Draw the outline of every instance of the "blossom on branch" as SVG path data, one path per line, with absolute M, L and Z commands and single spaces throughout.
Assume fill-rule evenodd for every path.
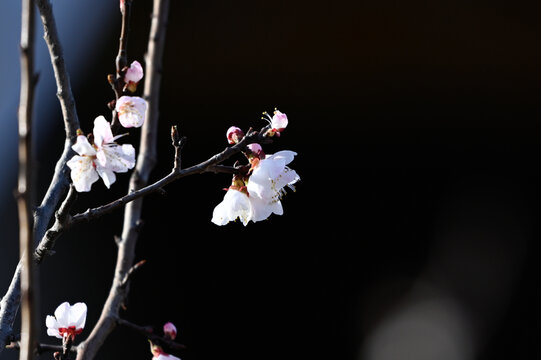
M 102 115 L 94 120 L 94 143 L 97 150 L 96 157 L 97 157 L 96 166 L 96 170 L 108 188 L 116 181 L 116 177 L 114 173 L 124 173 L 135 166 L 135 150 L 133 146 L 129 144 L 120 145 L 114 142 L 117 139 L 125 135 L 125 134 L 113 136 L 110 125 Z
M 147 106 L 147 102 L 140 97 L 121 96 L 116 102 L 115 109 L 117 111 L 119 120 L 123 127 L 127 128 L 136 127 L 141 127 L 144 123 Z
M 124 76 L 125 88 L 131 92 L 135 92 L 137 88 L 137 83 L 143 78 L 144 74 L 143 69 L 141 65 L 138 61 L 133 61 L 130 66 L 126 71 Z
M 91 185 L 100 178 L 96 170 L 95 160 L 96 158 L 96 149 L 92 146 L 84 135 L 78 135 L 76 143 L 71 148 L 79 154 L 72 157 L 66 164 L 71 170 L 70 175 L 75 188 L 79 192 L 87 192 L 91 190 Z
M 86 304 L 81 302 L 71 305 L 67 301 L 58 306 L 54 313 L 54 316 L 48 315 L 46 318 L 47 334 L 61 339 L 69 339 L 73 341 L 74 337 L 82 332 L 85 325 L 87 312 L 87 308 Z
M 288 119 L 285 113 L 280 112 L 279 110 L 275 109 L 274 113 L 272 117 L 266 112 L 262 113 L 267 117 L 262 117 L 270 123 L 271 129 L 267 131 L 266 135 L 271 137 L 275 135 L 280 136 L 280 133 L 287 127 L 288 123 Z
M 287 166 L 294 158 L 297 154 L 294 151 L 284 150 L 271 155 L 266 155 L 262 160 L 256 159 L 252 161 L 252 172 L 247 184 L 247 189 L 249 194 L 260 198 L 265 201 L 278 202 L 285 193 L 284 187 L 287 185 L 294 190 L 294 184 L 301 179 L 296 172 Z
M 233 184 L 228 188 L 225 196 L 222 202 L 215 207 L 211 221 L 220 226 L 225 225 L 231 221 L 235 221 L 238 217 L 245 227 L 251 221 L 256 222 L 264 220 L 268 218 L 273 213 L 280 215 L 284 212 L 280 202 L 267 201 L 255 196 L 251 196 L 245 184 L 246 180 L 236 175 L 233 180 Z
M 120 173 L 126 172 L 135 166 L 135 150 L 132 145 L 128 144 L 119 145 L 114 141 L 124 135 L 113 136 L 110 125 L 103 116 L 99 116 L 94 122 L 93 134 L 94 142 L 92 146 L 85 136 L 79 134 L 76 144 L 71 147 L 79 154 L 74 156 L 67 162 L 67 166 L 71 169 L 71 178 L 75 187 L 78 192 L 86 192 L 90 191 L 92 184 L 101 177 L 108 189 L 116 180 L 115 172 Z

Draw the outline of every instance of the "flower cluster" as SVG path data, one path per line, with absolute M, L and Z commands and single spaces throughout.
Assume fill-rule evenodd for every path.
M 238 218 L 245 226 L 251 221 L 256 222 L 265 220 L 272 214 L 283 215 L 281 200 L 287 186 L 294 190 L 294 184 L 301 179 L 296 172 L 287 166 L 297 154 L 288 150 L 280 151 L 274 154 L 265 154 L 260 144 L 254 143 L 247 146 L 245 154 L 249 162 L 246 173 L 241 172 L 233 176 L 233 180 L 224 197 L 223 201 L 215 207 L 211 221 L 217 225 L 224 225 Z M 277 110 L 272 117 L 265 113 L 268 118 L 269 126 L 264 136 L 278 136 L 287 126 L 288 120 L 286 115 Z M 236 144 L 244 137 L 244 133 L 240 128 L 233 126 L 228 129 L 226 136 L 229 144 Z
M 71 178 L 76 190 L 80 192 L 87 192 L 91 190 L 92 184 L 101 178 L 108 189 L 116 180 L 116 173 L 124 173 L 135 166 L 135 148 L 129 144 L 117 144 L 116 140 L 127 134 L 113 135 L 110 123 L 103 116 L 99 116 L 95 119 L 92 135 L 87 137 L 79 130 L 76 142 L 71 148 L 79 155 L 75 155 L 66 163 L 71 171 Z M 140 97 L 122 96 L 116 101 L 115 108 L 120 124 L 126 128 L 143 126 L 147 105 L 146 101 Z M 124 79 L 125 89 L 131 92 L 135 91 L 137 84 L 143 77 L 143 70 L 139 62 L 135 61 L 125 71 Z

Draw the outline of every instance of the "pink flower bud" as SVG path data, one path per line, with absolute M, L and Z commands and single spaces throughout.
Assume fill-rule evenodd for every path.
M 279 112 L 281 111 L 275 110 L 274 114 L 271 121 L 272 130 L 280 132 L 284 130 L 287 126 L 288 124 L 288 120 L 286 114 Z
M 260 144 L 256 143 L 251 143 L 253 144 L 249 144 L 247 147 L 251 153 L 260 159 L 264 159 L 265 158 L 265 154 Z
M 227 134 L 226 134 L 228 141 L 229 144 L 235 144 L 241 141 L 244 136 L 244 132 L 239 128 L 234 126 L 232 126 L 227 130 Z
M 124 80 L 127 84 L 131 82 L 136 83 L 137 83 L 143 78 L 144 74 L 143 69 L 141 65 L 138 61 L 133 61 L 128 69 L 125 74 L 124 79 Z
M 163 327 L 164 337 L 174 340 L 175 339 L 177 334 L 177 330 L 174 324 L 170 322 L 167 322 Z

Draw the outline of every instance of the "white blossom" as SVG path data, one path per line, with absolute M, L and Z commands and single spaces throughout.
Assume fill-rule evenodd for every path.
M 259 198 L 265 201 L 272 202 L 278 202 L 285 192 L 284 188 L 286 185 L 294 189 L 293 185 L 301 179 L 296 172 L 287 166 L 293 160 L 296 153 L 288 150 L 284 150 L 271 155 L 266 155 L 265 159 L 255 161 L 252 169 L 252 173 L 247 182 L 247 190 L 250 196 Z
M 232 185 L 227 191 L 222 202 L 215 207 L 211 221 L 217 225 L 225 225 L 231 221 L 235 221 L 238 217 L 245 227 L 251 221 L 256 222 L 264 220 L 268 218 L 273 213 L 278 215 L 282 215 L 283 211 L 280 201 L 267 201 L 255 196 L 250 196 L 246 189 L 247 188 L 239 189 Z
M 127 171 L 135 166 L 135 150 L 132 145 L 128 144 L 119 145 L 114 141 L 124 135 L 113 136 L 110 125 L 102 115 L 95 119 L 93 131 L 94 139 L 94 143 L 92 146 L 84 135 L 79 135 L 76 144 L 71 147 L 80 155 L 76 155 L 67 162 L 67 166 L 72 170 L 70 176 L 75 187 L 78 192 L 89 192 L 93 183 L 101 177 L 108 189 L 116 180 L 116 173 L 122 173 Z
M 86 137 L 82 135 L 78 135 L 76 143 L 71 148 L 79 154 L 72 157 L 66 164 L 71 170 L 70 174 L 73 184 L 78 192 L 87 192 L 91 190 L 92 184 L 98 180 L 99 176 L 95 165 L 96 151 L 88 141 Z
M 72 341 L 75 337 L 75 336 L 81 333 L 85 325 L 87 312 L 87 308 L 86 304 L 81 302 L 71 305 L 67 301 L 58 306 L 54 313 L 54 316 L 49 315 L 46 317 L 47 335 L 59 338 L 71 338 Z
M 124 173 L 135 166 L 135 150 L 133 146 L 129 144 L 118 145 L 114 141 L 124 135 L 113 136 L 110 125 L 102 115 L 94 120 L 94 143 L 97 150 L 96 155 L 97 159 L 96 164 L 96 170 L 108 188 L 116 181 L 115 173 Z
M 224 225 L 231 221 L 235 221 L 238 217 L 245 227 L 253 217 L 253 211 L 251 203 L 247 193 L 244 191 L 240 191 L 236 189 L 229 188 L 224 197 L 223 201 L 215 207 L 211 221 L 217 225 Z
M 143 125 L 145 118 L 145 114 L 147 107 L 147 102 L 143 99 L 139 97 L 122 96 L 116 101 L 115 110 L 117 111 L 119 120 L 123 127 L 127 128 L 136 127 L 140 127 Z

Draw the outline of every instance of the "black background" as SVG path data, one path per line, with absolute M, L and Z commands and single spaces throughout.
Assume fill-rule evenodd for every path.
M 302 178 L 295 191 L 283 199 L 284 215 L 245 227 L 238 222 L 220 228 L 210 222 L 213 207 L 220 202 L 231 179 L 226 175 L 207 174 L 183 179 L 167 187 L 167 194 L 145 198 L 144 225 L 137 248 L 137 259 L 148 260 L 133 281 L 123 317 L 138 324 L 159 326 L 173 320 L 189 350 L 176 354 L 185 360 L 223 358 L 252 359 L 364 359 L 368 340 L 377 328 L 423 282 L 433 291 L 443 291 L 467 310 L 474 359 L 532 359 L 539 355 L 539 313 L 538 266 L 539 136 L 541 61 L 539 7 L 522 1 L 408 1 L 355 2 L 319 1 L 228 2 L 172 1 L 163 72 L 160 126 L 159 163 L 152 176 L 157 180 L 171 169 L 173 152 L 169 138 L 170 125 L 177 124 L 188 141 L 183 153 L 184 166 L 194 165 L 226 147 L 225 132 L 230 125 L 259 128 L 265 124 L 259 115 L 276 107 L 288 115 L 290 125 L 277 142 L 264 148 L 268 154 L 285 148 L 299 153 L 292 165 Z M 51 314 L 61 301 L 86 301 L 89 307 L 86 335 L 97 319 L 111 282 L 116 252 L 113 236 L 121 233 L 122 213 L 73 229 L 56 243 L 57 255 L 42 264 L 42 314 Z M 106 104 L 112 97 L 105 75 L 114 71 L 118 32 L 103 39 L 103 53 L 88 55 L 95 62 L 83 89 L 75 90 L 82 129 L 89 133 L 96 115 L 109 115 Z M 151 357 L 145 339 L 124 329 L 116 329 L 99 354 L 100 359 Z M 128 53 L 130 60 L 143 60 L 149 28 L 150 2 L 135 1 Z M 91 193 L 81 195 L 74 211 L 82 211 L 124 194 L 128 175 L 120 175 L 111 190 L 96 182 Z M 38 154 L 41 164 L 53 164 L 56 152 Z M 131 130 L 126 142 L 136 143 L 138 130 Z M 399 358 L 416 359 L 415 350 Z M 44 179 L 52 168 L 42 165 Z

